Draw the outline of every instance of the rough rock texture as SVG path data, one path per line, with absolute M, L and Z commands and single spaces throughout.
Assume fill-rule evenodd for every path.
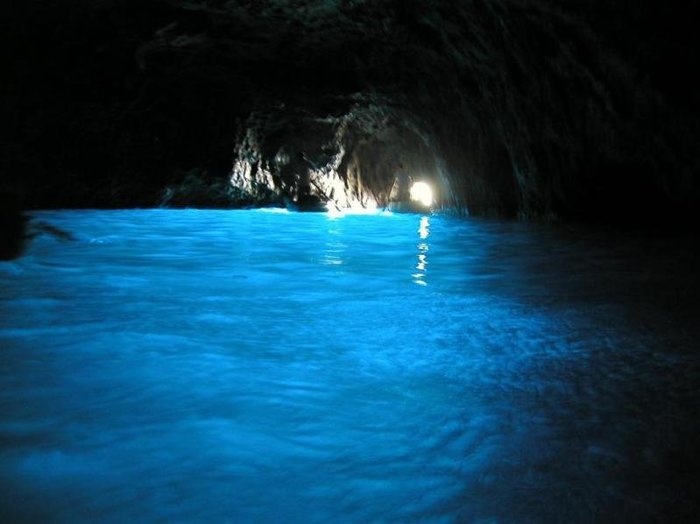
M 192 205 L 227 207 L 282 203 L 298 194 L 305 173 L 310 173 L 311 190 L 342 205 L 388 201 L 397 171 L 434 181 L 440 203 L 481 215 L 578 218 L 606 221 L 686 221 L 700 200 L 698 144 L 700 96 L 689 79 L 700 63 L 694 23 L 700 10 L 696 2 L 680 0 L 659 3 L 612 0 L 329 0 L 325 1 L 261 0 L 26 0 L 3 7 L 1 46 L 8 82 L 2 82 L 0 161 L 3 193 L 11 195 L 22 207 Z

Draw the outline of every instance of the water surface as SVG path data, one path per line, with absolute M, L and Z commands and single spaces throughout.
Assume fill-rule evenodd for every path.
M 698 327 L 698 254 L 692 239 L 437 216 L 379 214 L 341 217 L 261 211 L 43 211 L 34 217 L 75 235 L 71 242 L 45 234 L 35 239 L 22 259 L 0 264 L 0 521 L 323 522 L 575 522 L 689 520 L 698 515 L 700 456 L 695 443 L 700 426 Z

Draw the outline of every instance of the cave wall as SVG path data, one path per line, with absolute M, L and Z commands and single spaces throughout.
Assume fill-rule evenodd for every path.
M 166 204 L 228 207 L 281 202 L 292 193 L 299 170 L 311 169 L 322 191 L 345 203 L 386 200 L 396 170 L 407 169 L 436 183 L 441 204 L 478 215 L 570 218 L 607 221 L 688 220 L 698 201 L 698 93 L 689 79 L 698 65 L 698 39 L 691 24 L 699 9 L 694 2 L 675 0 L 663 4 L 625 1 L 471 0 L 281 1 L 153 0 L 49 1 L 29 0 L 4 7 L 1 47 L 9 78 L 2 86 L 2 192 L 26 207 L 124 207 Z

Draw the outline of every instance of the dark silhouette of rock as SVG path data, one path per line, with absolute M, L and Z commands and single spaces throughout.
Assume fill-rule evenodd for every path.
M 11 260 L 20 256 L 24 248 L 26 237 L 26 228 L 27 218 L 21 213 L 19 209 L 4 201 L 0 212 L 0 260 Z
M 19 201 L 16 195 L 0 195 L 0 260 L 14 260 L 22 255 L 28 242 L 32 239 L 43 234 L 49 235 L 61 241 L 72 241 L 76 239 L 72 234 L 41 220 L 36 220 L 26 216 L 19 205 Z

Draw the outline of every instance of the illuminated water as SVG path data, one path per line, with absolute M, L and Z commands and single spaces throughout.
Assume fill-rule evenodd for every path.
M 700 403 L 698 256 L 691 241 L 502 222 L 410 215 L 330 217 L 318 214 L 157 210 L 40 212 L 37 218 L 74 234 L 71 242 L 44 234 L 35 239 L 24 258 L 0 265 L 0 521 L 201 522 L 628 522 L 692 520 L 698 514 Z

